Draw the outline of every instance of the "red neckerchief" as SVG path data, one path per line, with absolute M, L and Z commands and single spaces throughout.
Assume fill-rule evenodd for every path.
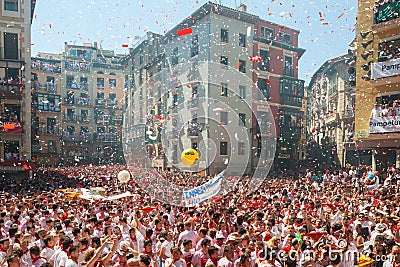
M 213 262 L 214 266 L 218 266 L 218 258 L 216 259 L 211 258 L 209 259 Z
M 69 251 L 61 250 L 63 251 L 68 255 L 66 256 L 70 257 L 70 255 Z
M 50 248 L 50 249 L 54 250 L 54 247 L 56 246 L 48 246 L 50 245 L 46 246 L 46 248 Z
M 71 259 L 75 262 L 78 263 L 78 261 L 79 257 L 71 257 L 73 256 L 69 257 Z
M 34 265 L 38 260 L 43 259 L 43 258 L 39 256 L 39 257 L 32 259 L 32 265 Z
M 2 248 L 0 248 L 0 252 L 7 252 Z

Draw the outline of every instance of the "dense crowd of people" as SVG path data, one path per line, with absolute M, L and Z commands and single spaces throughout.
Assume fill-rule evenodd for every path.
M 118 173 L 127 167 L 119 165 L 37 169 L 33 178 L 17 177 L 0 177 L 0 266 L 62 266 L 66 267 L 77 266 L 206 267 L 221 267 L 368 266 L 388 267 L 400 265 L 400 208 L 400 171 L 392 167 L 381 173 L 373 172 L 369 167 L 321 171 L 307 170 L 301 173 L 285 173 L 273 172 L 257 190 L 250 190 L 245 186 L 251 178 L 245 177 L 240 180 L 233 191 L 224 196 L 218 195 L 194 207 L 182 207 L 161 203 L 147 194 L 137 182 L 146 172 L 133 171 L 131 180 L 126 184 L 121 184 L 117 178 Z M 131 196 L 114 200 L 88 200 L 65 194 L 65 189 L 86 188 L 103 187 L 106 195 L 111 196 L 130 190 Z M 161 174 L 177 185 L 198 185 L 211 178 L 166 171 Z

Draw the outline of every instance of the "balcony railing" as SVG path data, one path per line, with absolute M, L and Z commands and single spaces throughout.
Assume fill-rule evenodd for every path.
M 89 133 L 76 133 L 72 132 L 64 131 L 62 135 L 63 139 L 63 140 L 70 141 L 93 141 L 93 135 Z
M 74 70 L 82 72 L 90 72 L 90 63 L 85 62 L 71 61 L 65 61 L 65 68 L 68 70 Z
M 375 9 L 374 20 L 375 24 L 377 24 L 399 18 L 400 16 L 400 2 L 398 1 L 384 1 L 387 3 L 384 3 L 376 5 Z
M 120 135 L 116 133 L 98 133 L 97 136 L 97 141 L 102 142 L 116 142 L 120 140 Z
M 281 95 L 281 104 L 291 105 L 294 106 L 301 107 L 302 105 L 302 98 L 300 97 L 289 95 Z
M 68 82 L 67 81 L 66 88 L 71 89 L 84 90 L 88 90 L 88 85 L 86 84 L 81 84 L 79 85 L 74 81 L 70 82 Z
M 57 127 L 48 126 L 46 131 L 46 135 L 59 135 L 61 134 L 60 129 L 57 129 Z
M 25 87 L 24 83 L 11 84 L 7 83 L 0 83 L 0 91 L 9 92 L 15 94 L 21 94 L 24 87 Z
M 39 60 L 36 60 L 32 59 L 31 68 L 32 70 L 36 70 L 53 73 L 61 73 L 61 67 L 59 63 L 52 63 Z
M 36 109 L 37 110 L 53 112 L 60 112 L 61 110 L 61 109 L 60 105 L 56 105 L 55 103 L 47 102 L 38 102 L 40 103 L 33 102 L 32 104 Z
M 78 98 L 76 102 L 77 105 L 84 106 L 90 106 L 91 102 L 90 104 L 90 98 Z
M 66 121 L 73 122 L 77 122 L 86 123 L 90 122 L 90 118 L 88 116 L 72 115 L 67 116 L 69 115 L 65 116 L 64 119 Z

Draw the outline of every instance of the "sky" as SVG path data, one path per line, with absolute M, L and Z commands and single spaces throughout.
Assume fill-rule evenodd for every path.
M 96 42 L 104 49 L 111 49 L 121 54 L 128 53 L 128 48 L 122 47 L 126 44 L 131 47 L 148 31 L 163 33 L 169 30 L 204 4 L 207 0 L 149 0 L 143 1 L 117 0 L 38 0 L 36 4 L 35 13 L 32 25 L 32 55 L 35 56 L 38 52 L 63 53 L 65 43 L 81 45 L 85 42 Z M 242 3 L 248 6 L 247 11 L 269 21 L 299 30 L 299 46 L 307 50 L 299 61 L 299 78 L 304 80 L 308 83 L 314 72 L 327 60 L 347 53 L 349 46 L 355 35 L 355 25 L 357 10 L 357 0 L 279 0 L 217 0 L 220 4 L 234 8 Z

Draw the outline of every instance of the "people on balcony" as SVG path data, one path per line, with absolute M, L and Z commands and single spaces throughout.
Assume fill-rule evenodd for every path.
M 388 104 L 383 105 L 383 106 L 378 103 L 375 103 L 375 105 L 371 112 L 371 118 L 381 118 L 393 116 L 400 116 L 400 100 L 395 100 L 392 105 Z

